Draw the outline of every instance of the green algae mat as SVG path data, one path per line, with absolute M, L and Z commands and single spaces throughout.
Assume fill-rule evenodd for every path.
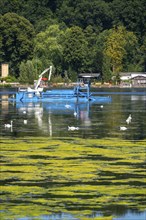
M 112 211 L 120 207 L 123 209 L 132 209 L 140 211 L 144 211 L 146 204 L 145 198 L 146 194 L 145 188 L 146 182 L 145 160 L 146 158 L 146 140 L 136 141 L 132 141 L 117 139 L 94 139 L 62 138 L 55 139 L 45 138 L 34 138 L 26 137 L 19 139 L 11 139 L 1 138 L 0 142 L 1 162 L 1 198 L 0 215 L 1 219 L 15 219 L 28 217 L 31 219 L 41 219 L 41 215 L 50 215 L 54 213 L 67 213 L 71 215 L 76 219 L 87 220 L 87 219 L 108 220 L 112 220 L 115 215 Z M 92 217 L 94 212 L 100 212 L 103 216 Z

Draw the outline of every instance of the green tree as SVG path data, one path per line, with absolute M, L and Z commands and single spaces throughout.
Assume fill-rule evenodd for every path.
M 140 48 L 140 47 L 137 36 L 132 32 L 128 31 L 126 31 L 125 34 L 125 41 L 126 39 L 125 50 L 126 52 L 123 58 L 123 71 L 142 71 L 143 67 L 142 68 L 143 58 Z
M 119 72 L 122 71 L 142 71 L 143 67 L 143 63 L 144 57 L 140 48 L 140 46 L 138 42 L 138 39 L 134 33 L 126 30 L 126 28 L 122 26 L 118 26 L 117 29 L 115 26 L 114 28 L 110 30 L 109 35 L 107 38 L 103 52 L 103 56 L 105 60 L 108 60 L 109 67 L 112 71 L 114 76 L 118 77 Z
M 18 13 L 22 11 L 23 10 L 24 0 L 18 1 L 20 0 L 6 0 L 2 1 L 2 0 L 0 2 L 0 14 L 4 15 L 5 14 L 9 12 L 14 13 Z
M 46 0 L 20 0 L 6 0 L 2 1 L 2 0 L 0 2 L 0 13 L 4 15 L 4 14 L 9 12 L 18 14 L 20 16 L 27 18 L 35 27 L 39 21 L 43 19 L 43 20 L 49 17 L 52 17 L 53 19 L 53 15 L 52 12 L 50 8 L 51 4 L 52 1 Z
M 1 56 L 1 61 L 9 63 L 10 67 L 10 71 L 13 75 L 18 76 L 19 76 L 19 67 L 20 63 L 32 57 L 33 49 L 34 29 L 32 25 L 28 20 L 23 17 L 16 15 L 18 14 L 12 13 L 8 13 L 1 16 L 0 17 L 0 27 L 1 37 L 2 39 L 0 44 L 1 48 L 0 47 L 2 58 Z
M 71 28 L 66 29 L 65 36 L 63 44 L 63 49 L 64 47 L 63 54 L 66 68 L 69 69 L 75 70 L 77 72 L 81 71 L 84 69 L 84 65 L 86 65 L 86 60 L 88 49 L 88 43 L 86 39 L 85 35 L 83 31 L 80 27 L 75 26 Z
M 75 25 L 80 27 L 84 29 L 88 26 L 91 25 L 98 34 L 101 30 L 112 27 L 111 26 L 111 21 L 112 23 L 111 14 L 110 16 L 111 11 L 109 7 L 109 4 L 107 3 L 103 0 L 94 0 L 90 1 L 86 0 L 73 0 L 75 1 L 69 0 L 64 0 L 62 4 L 58 10 L 56 11 L 57 17 L 58 15 L 59 20 L 65 22 L 65 23 L 68 27 L 75 26 Z
M 141 51 L 143 59 L 143 71 L 145 71 L 146 73 L 146 34 L 143 38 L 143 42 L 140 49 L 141 49 Z
M 35 41 L 34 55 L 41 61 L 45 69 L 46 68 L 50 66 L 50 64 L 53 64 L 58 72 L 61 71 L 62 58 L 63 50 L 61 43 L 61 39 L 63 34 L 63 31 L 60 31 L 59 26 L 60 25 L 51 25 L 51 26 L 47 28 L 44 32 L 41 32 L 36 36 Z
M 124 46 L 125 48 L 126 42 L 124 35 L 125 37 L 125 31 L 126 31 L 124 27 L 120 26 L 117 28 L 113 28 L 113 29 L 106 42 L 105 48 L 104 51 L 104 56 L 108 57 L 110 60 L 111 65 L 112 69 L 112 71 L 115 75 L 121 71 L 122 69 L 122 64 L 123 58 L 126 52 Z
M 109 57 L 105 56 L 103 58 L 102 73 L 102 81 L 105 82 L 110 82 L 112 79 L 112 72 L 110 66 L 111 68 L 111 66 L 110 62 Z
M 20 69 L 20 74 L 19 81 L 22 83 L 26 83 L 33 84 L 34 82 L 34 80 L 38 79 L 38 75 L 36 71 L 36 69 L 32 61 L 28 60 L 25 64 L 25 62 L 21 62 Z
M 110 30 L 106 30 L 102 32 L 97 36 L 96 43 L 96 48 L 97 48 L 96 52 L 97 62 L 98 68 L 97 68 L 101 74 L 102 81 L 109 82 L 111 79 L 112 74 L 111 69 L 111 65 L 109 57 L 106 56 L 103 52 L 106 46 L 106 42 L 108 38 L 111 33 L 111 28 Z
M 112 16 L 113 24 L 116 25 L 121 25 L 121 24 L 126 27 L 127 30 L 132 31 L 136 34 L 140 36 L 140 37 L 144 36 L 146 28 L 146 1 L 144 0 L 128 0 L 124 1 L 118 0 L 113 0 L 111 4 L 110 3 L 110 8 L 113 13 L 113 18 Z
M 2 59 L 2 58 L 4 51 L 2 51 L 2 44 L 3 46 L 2 41 L 2 36 L 0 34 L 0 62 L 1 64 L 3 60 Z
M 98 45 L 96 43 L 97 39 L 97 35 L 94 30 L 92 26 L 90 24 L 84 31 L 85 37 L 88 44 L 87 45 L 88 50 L 86 54 L 86 62 L 84 66 L 84 71 L 91 72 L 96 72 L 100 70 L 99 64 L 100 60 L 98 56 Z

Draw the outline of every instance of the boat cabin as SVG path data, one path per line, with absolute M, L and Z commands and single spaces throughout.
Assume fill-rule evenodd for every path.
M 81 73 L 78 75 L 78 79 L 77 84 L 74 89 L 74 91 L 78 98 L 78 96 L 86 96 L 88 100 L 90 97 L 90 90 L 91 80 L 94 79 L 98 78 L 101 75 L 98 73 Z

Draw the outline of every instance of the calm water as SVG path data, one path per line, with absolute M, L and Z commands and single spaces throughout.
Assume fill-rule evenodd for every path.
M 8 102 L 7 99 L 15 90 L 9 89 L 0 89 L 0 138 L 8 137 L 10 139 L 20 137 L 33 137 L 72 138 L 97 139 L 118 138 L 122 140 L 130 140 L 134 141 L 146 139 L 146 88 L 140 89 L 141 88 L 111 89 L 96 89 L 95 92 L 99 92 L 99 95 L 111 96 L 111 102 L 107 103 L 88 103 L 79 105 L 71 104 L 67 109 L 66 105 L 71 103 L 64 103 L 22 103 Z M 56 197 L 58 200 L 58 205 L 62 204 L 62 208 L 65 204 L 73 210 L 68 213 L 59 209 L 52 214 L 53 207 L 48 215 L 42 204 L 46 202 L 46 187 L 51 188 L 53 193 L 62 187 L 71 187 L 75 184 L 71 183 L 71 185 L 56 183 L 49 185 L 46 183 L 45 169 L 42 164 L 49 163 L 41 153 L 38 153 L 38 157 L 32 157 L 32 152 L 36 155 L 36 149 L 29 154 L 29 150 L 20 157 L 19 153 L 23 153 L 22 149 L 9 149 L 2 151 L 6 155 L 2 155 L 2 163 L 7 176 L 6 180 L 1 174 L 2 186 L 11 188 L 6 193 L 2 193 L 2 206 L 0 214 L 1 219 L 17 219 L 26 220 L 30 219 L 55 220 L 77 220 L 85 218 L 76 217 L 77 207 L 75 208 L 73 204 L 79 202 L 70 200 L 67 202 L 68 197 L 60 197 L 59 193 L 55 196 L 48 194 L 48 198 L 50 195 L 55 208 L 57 206 Z M 85 211 L 86 219 L 93 219 L 99 216 L 114 216 L 111 220 L 146 220 L 146 212 L 138 208 L 145 201 L 138 202 L 132 206 L 136 208 L 129 209 L 126 204 L 110 206 L 110 203 L 96 209 L 95 203 L 91 200 L 93 203 L 93 209 L 92 214 L 86 213 L 87 204 L 83 202 L 83 198 L 88 198 L 88 194 L 84 197 L 79 198 L 75 195 L 71 196 L 82 200 L 80 207 L 81 213 Z M 129 171 L 129 176 L 124 178 L 131 182 L 131 178 L 133 178 L 133 183 L 127 187 L 127 191 L 131 187 L 134 189 L 138 188 L 143 189 L 144 187 L 143 179 L 145 178 L 143 170 L 145 166 L 141 163 L 138 168 L 141 173 L 141 183 L 137 183 L 139 181 L 136 168 L 130 172 L 135 172 L 136 177 L 131 177 Z M 24 176 L 20 177 L 20 173 L 26 168 L 27 158 L 30 167 L 36 168 L 41 170 L 41 176 L 39 183 L 35 176 L 33 181 L 33 171 L 30 180 L 26 181 Z M 30 197 L 38 199 L 41 194 L 40 207 L 37 202 L 36 210 L 40 208 L 37 217 L 32 215 L 33 212 L 27 213 L 25 208 L 26 215 L 24 217 L 22 202 L 30 210 L 31 205 L 35 211 L 35 202 L 29 201 Z M 122 182 L 123 183 L 115 185 L 109 180 L 114 176 L 101 172 L 105 179 L 102 184 L 110 187 L 114 186 L 116 191 L 117 187 L 122 189 L 126 183 Z M 10 192 L 18 190 L 12 187 L 24 186 L 25 194 L 26 197 L 21 197 L 20 191 L 9 196 Z M 15 171 L 10 168 L 17 167 L 18 159 L 22 159 L 22 169 Z M 4 124 L 10 123 L 12 119 L 14 127 L 5 129 Z M 76 167 L 79 159 L 74 158 L 66 161 L 66 163 L 73 163 L 77 162 Z M 106 166 L 112 165 L 110 161 L 106 160 L 102 157 L 101 164 L 106 162 Z M 52 176 L 56 175 L 54 168 L 56 161 L 53 164 L 50 175 Z M 127 203 L 134 204 L 134 198 L 128 196 Z M 130 113 L 132 118 L 131 124 L 127 124 L 126 120 Z M 68 130 L 68 126 L 74 126 L 80 129 L 73 131 Z M 22 214 L 12 207 L 19 206 L 22 210 Z M 121 131 L 119 126 L 127 126 L 127 131 Z M 112 164 L 115 168 L 119 166 L 118 161 L 116 164 L 113 159 Z M 123 157 L 122 166 L 128 166 Z M 64 182 L 66 177 L 62 175 L 59 179 Z M 141 198 L 140 192 L 136 197 L 136 201 Z M 95 157 L 89 159 L 94 165 Z M 32 185 L 35 192 L 30 193 Z M 86 158 L 83 154 L 84 158 L 82 163 L 86 162 Z M 72 176 L 72 181 L 75 181 L 75 177 Z M 48 203 L 48 213 L 49 211 L 49 206 L 51 203 Z M 131 151 L 130 155 L 136 153 Z M 48 150 L 44 149 L 47 155 Z M 54 152 L 59 153 L 55 148 Z M 82 181 L 77 184 L 82 185 Z M 91 186 L 96 184 L 92 182 Z M 87 190 L 82 192 L 86 194 Z M 10 159 L 15 156 L 14 160 Z M 92 188 L 93 191 L 97 189 Z M 92 211 L 92 204 L 90 209 Z M 97 163 L 95 166 L 99 166 Z M 126 200 L 124 197 L 124 203 Z M 17 211 L 19 217 L 17 217 Z
M 95 92 L 104 92 L 106 96 L 111 96 L 113 100 L 109 103 L 105 103 L 91 104 L 88 103 L 79 105 L 72 105 L 68 108 L 64 107 L 67 103 L 30 103 L 25 104 L 23 103 L 15 103 L 9 102 L 4 100 L 0 102 L 0 119 L 1 125 L 0 136 L 13 136 L 17 137 L 30 136 L 36 136 L 41 135 L 41 136 L 64 137 L 98 138 L 115 137 L 120 137 L 126 139 L 142 139 L 146 137 L 146 89 L 100 89 Z M 4 124 L 10 123 L 11 120 L 13 120 L 13 130 L 7 129 L 4 128 Z M 68 126 L 72 126 L 79 127 L 79 130 L 71 131 L 73 132 L 68 131 Z M 126 120 L 130 113 L 132 116 L 132 122 L 128 125 L 126 124 Z M 127 126 L 127 132 L 120 132 L 120 126 Z M 1 98 L 5 99 L 7 98 L 4 94 Z M 6 93 L 6 89 L 0 92 Z M 78 112 L 76 116 L 74 116 L 74 112 Z M 119 92 L 123 92 L 123 94 L 119 94 Z

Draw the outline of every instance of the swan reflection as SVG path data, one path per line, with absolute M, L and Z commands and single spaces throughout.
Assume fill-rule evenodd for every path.
M 24 116 L 28 118 L 23 119 L 26 121 L 27 120 L 28 122 L 29 117 L 33 118 L 34 115 L 35 121 L 36 123 L 37 121 L 38 128 L 48 133 L 50 137 L 53 135 L 53 124 L 57 122 L 55 117 L 57 114 L 59 118 L 59 116 L 72 115 L 75 121 L 81 120 L 83 126 L 85 127 L 87 126 L 88 128 L 91 124 L 90 118 L 89 115 L 90 107 L 90 103 L 84 103 L 80 104 L 76 103 L 64 103 L 60 102 L 56 103 L 24 103 L 18 102 L 20 103 L 16 103 L 16 107 L 18 110 L 19 114 L 26 115 Z M 69 108 L 65 107 L 68 106 L 69 106 Z M 67 126 L 69 126 L 69 121 L 68 124 Z M 26 114 L 23 113 L 25 112 Z

